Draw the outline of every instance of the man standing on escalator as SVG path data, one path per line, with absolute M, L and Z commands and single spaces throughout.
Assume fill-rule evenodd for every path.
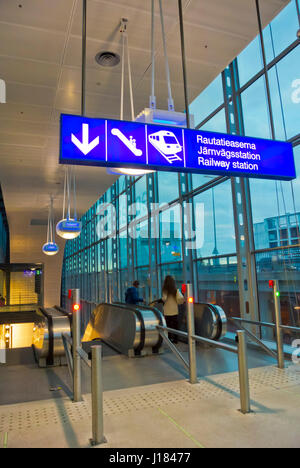
M 144 302 L 143 298 L 140 298 L 138 293 L 139 281 L 135 280 L 132 287 L 128 288 L 125 294 L 125 300 L 126 304 L 129 304 L 136 305 L 140 302 Z

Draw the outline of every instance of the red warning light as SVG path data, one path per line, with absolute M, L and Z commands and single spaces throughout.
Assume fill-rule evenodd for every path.
M 188 300 L 189 303 L 194 303 L 194 298 L 193 297 L 189 297 Z
M 274 280 L 269 280 L 269 287 L 270 289 L 274 289 L 275 283 L 274 285 Z
M 79 310 L 80 309 L 80 305 L 75 303 L 74 305 L 73 303 L 73 311 L 75 311 L 75 312 Z

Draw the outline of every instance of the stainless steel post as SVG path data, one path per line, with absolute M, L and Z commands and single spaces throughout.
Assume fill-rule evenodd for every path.
M 275 140 L 276 138 L 275 127 L 273 114 L 272 101 L 271 96 L 270 85 L 268 73 L 267 61 L 265 47 L 265 43 L 263 34 L 263 30 L 261 14 L 259 0 L 255 0 L 259 32 L 261 47 L 262 56 L 264 71 L 265 80 L 266 88 L 267 102 L 269 113 L 269 117 L 272 139 Z
M 184 25 L 183 14 L 182 0 L 178 0 L 179 17 L 180 31 L 181 44 L 182 62 L 183 77 L 184 89 L 185 106 L 186 114 L 187 128 L 191 128 L 190 118 L 189 105 L 188 89 L 187 80 L 186 58 L 185 47 Z
M 192 286 L 189 282 L 186 289 L 187 311 L 188 338 L 189 360 L 189 380 L 191 384 L 197 383 L 197 372 L 196 351 L 196 342 L 193 337 L 195 334 L 194 308 L 194 303 L 193 290 Z
M 92 439 L 91 441 L 92 445 L 98 445 L 102 443 L 106 442 L 103 431 L 103 396 L 102 373 L 102 346 L 91 346 L 92 356 L 92 366 L 91 377 L 92 399 Z
M 275 314 L 276 336 L 277 348 L 277 352 L 278 368 L 283 369 L 285 368 L 284 356 L 283 343 L 283 335 L 281 327 L 282 323 L 281 322 L 281 313 L 280 298 L 280 294 L 278 280 L 274 280 L 274 286 L 273 290 L 274 296 Z
M 86 42 L 87 24 L 86 26 L 87 20 L 87 0 L 83 0 L 82 11 L 82 68 L 81 73 L 82 71 L 81 94 L 81 113 L 84 117 L 86 110 L 85 90 L 86 86 Z
M 247 352 L 246 343 L 246 337 L 244 331 L 237 331 L 238 345 L 238 352 L 239 374 L 240 388 L 240 392 L 241 412 L 244 414 L 250 413 L 251 410 L 250 405 L 249 377 L 248 370 Z
M 81 388 L 81 360 L 79 355 L 76 350 L 81 347 L 80 326 L 80 289 L 72 289 L 72 312 L 73 316 L 72 325 L 72 329 L 73 361 L 73 401 L 75 402 L 82 401 Z

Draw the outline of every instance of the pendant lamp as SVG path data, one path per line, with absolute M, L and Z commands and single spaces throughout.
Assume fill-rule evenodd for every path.
M 58 245 L 54 242 L 54 231 L 53 210 L 53 200 L 51 196 L 48 218 L 47 238 L 47 242 L 43 245 L 42 249 L 43 253 L 49 256 L 52 256 L 57 254 L 59 250 L 59 249 Z
M 118 168 L 110 169 L 112 168 L 107 168 L 107 172 L 108 174 L 117 175 L 139 176 L 141 176 L 149 173 L 153 173 L 155 171 L 151 170 L 138 169 L 124 168 Z
M 77 238 L 81 234 L 82 223 L 77 220 L 76 205 L 76 197 L 75 178 L 75 174 L 72 175 L 68 166 L 65 173 L 64 193 L 63 214 L 63 219 L 57 223 L 56 227 L 56 231 L 58 235 L 64 239 L 69 240 Z M 72 218 L 71 216 L 71 197 L 70 193 L 71 185 L 73 185 L 73 195 L 74 213 Z M 67 214 L 65 217 L 66 202 L 67 204 Z

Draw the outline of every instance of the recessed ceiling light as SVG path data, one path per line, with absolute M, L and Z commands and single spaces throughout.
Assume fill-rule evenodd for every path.
M 112 67 L 117 66 L 120 62 L 120 56 L 117 54 L 113 52 L 107 51 L 103 51 L 105 52 L 99 52 L 95 57 L 96 62 L 101 66 L 106 67 Z

